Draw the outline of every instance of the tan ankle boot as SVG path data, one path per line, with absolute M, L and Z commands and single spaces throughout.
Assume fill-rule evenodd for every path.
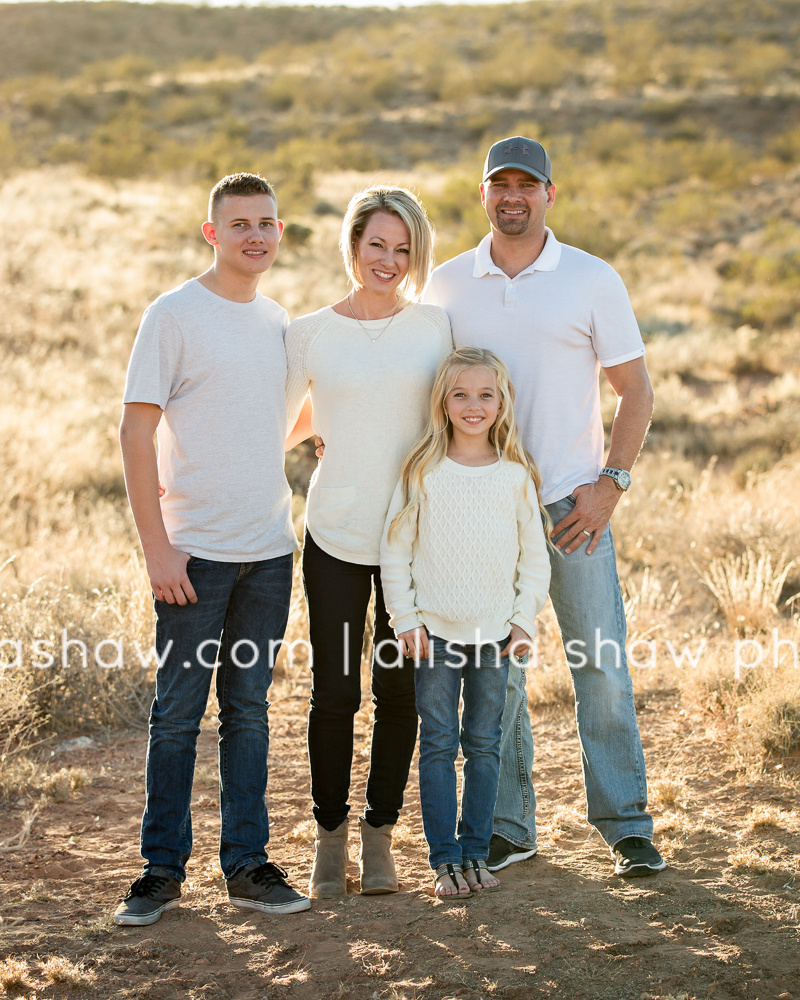
M 395 866 L 390 850 L 393 826 L 388 824 L 377 828 L 371 826 L 364 818 L 360 816 L 361 845 L 359 857 L 361 894 L 379 894 L 396 892 L 399 888 Z
M 328 831 L 316 823 L 315 856 L 309 887 L 309 896 L 316 898 L 331 898 L 346 894 L 346 879 L 348 822 L 346 818 L 334 831 Z

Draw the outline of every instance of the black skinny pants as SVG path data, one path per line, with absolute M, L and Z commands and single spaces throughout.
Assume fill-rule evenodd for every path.
M 309 610 L 310 641 L 313 649 L 312 684 L 308 725 L 308 745 L 314 818 L 326 830 L 335 830 L 347 816 L 353 747 L 354 716 L 361 704 L 360 665 L 367 609 L 374 583 L 375 601 L 373 647 L 394 638 L 385 607 L 378 566 L 349 563 L 325 553 L 306 532 L 303 554 L 303 582 Z M 372 678 L 374 717 L 369 774 L 366 789 L 365 819 L 374 827 L 397 823 L 417 735 L 413 660 L 403 659 L 401 667 L 381 667 L 373 653 Z M 390 665 L 397 661 L 396 651 L 386 646 L 382 660 Z

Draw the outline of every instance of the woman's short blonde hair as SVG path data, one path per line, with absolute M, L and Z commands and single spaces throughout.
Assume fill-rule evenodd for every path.
M 359 288 L 362 283 L 357 272 L 355 245 L 363 234 L 370 216 L 376 212 L 384 212 L 396 216 L 405 224 L 409 234 L 409 270 L 402 289 L 407 298 L 418 299 L 427 283 L 433 263 L 434 229 L 421 203 L 411 190 L 400 187 L 373 186 L 358 192 L 351 198 L 343 220 L 339 244 L 348 276 L 354 287 Z

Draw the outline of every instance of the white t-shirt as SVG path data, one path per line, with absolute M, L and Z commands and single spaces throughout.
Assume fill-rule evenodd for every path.
M 194 556 L 222 562 L 247 562 L 276 558 L 298 548 L 291 518 L 291 492 L 283 470 L 286 429 L 285 390 L 286 359 L 283 339 L 289 318 L 283 307 L 257 292 L 252 301 L 242 304 L 217 296 L 194 278 L 157 298 L 144 313 L 131 354 L 123 401 L 158 404 L 164 412 L 157 429 L 159 479 L 166 492 L 161 499 L 162 516 L 171 545 Z
M 416 521 L 407 521 L 388 540 L 389 525 L 402 505 L 402 487 L 398 484 L 390 505 L 381 550 L 381 577 L 385 600 L 396 635 L 423 624 L 434 636 L 468 645 L 506 639 L 512 623 L 520 626 L 532 639 L 536 630 L 535 618 L 546 600 L 550 579 L 550 562 L 534 485 L 525 466 L 502 459 L 490 466 L 466 467 L 447 458 L 424 476 L 425 495 Z
M 507 364 L 517 393 L 516 412 L 525 445 L 541 470 L 543 503 L 550 503 L 568 496 L 578 485 L 596 481 L 604 462 L 604 434 L 600 406 L 599 371 L 643 356 L 644 346 L 626 289 L 619 275 L 605 262 L 572 246 L 562 245 L 548 228 L 545 245 L 538 259 L 512 279 L 491 261 L 491 234 L 475 248 L 435 268 L 423 298 L 444 308 L 450 317 L 455 347 L 470 346 L 490 349 Z
M 293 426 L 309 388 L 313 405 L 313 429 L 325 441 L 325 453 L 309 485 L 305 523 L 315 542 L 330 556 L 359 565 L 377 565 L 386 512 L 406 454 L 422 433 L 430 410 L 431 390 L 439 364 L 453 350 L 447 313 L 435 306 L 412 303 L 404 307 L 387 326 L 386 319 L 361 322 L 338 314 L 329 306 L 293 321 L 285 334 L 288 363 L 287 396 L 289 426 Z

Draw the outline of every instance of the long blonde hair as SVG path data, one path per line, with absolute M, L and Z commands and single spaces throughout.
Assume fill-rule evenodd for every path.
M 452 426 L 445 408 L 446 399 L 460 373 L 469 369 L 484 367 L 493 372 L 496 379 L 500 403 L 498 415 L 489 432 L 489 441 L 500 457 L 521 464 L 527 469 L 536 491 L 537 503 L 543 519 L 547 540 L 550 544 L 550 519 L 541 501 L 541 475 L 532 457 L 523 446 L 515 415 L 515 390 L 506 365 L 490 350 L 468 347 L 457 349 L 441 363 L 432 389 L 430 413 L 424 433 L 404 460 L 401 473 L 403 506 L 391 523 L 388 534 L 390 540 L 402 524 L 418 518 L 420 503 L 425 499 L 424 476 L 444 460 L 452 435 Z

